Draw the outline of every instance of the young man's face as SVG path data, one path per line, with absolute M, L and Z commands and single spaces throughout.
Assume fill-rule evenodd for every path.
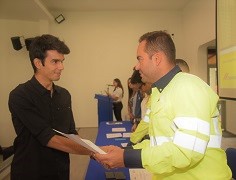
M 44 63 L 44 66 L 39 66 L 37 73 L 41 76 L 43 76 L 45 80 L 52 81 L 56 81 L 60 79 L 61 73 L 64 68 L 63 62 L 64 60 L 64 55 L 59 53 L 55 50 L 48 50 L 46 56 Z

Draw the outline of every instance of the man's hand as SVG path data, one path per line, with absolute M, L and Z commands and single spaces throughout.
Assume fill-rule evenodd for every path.
M 111 168 L 117 168 L 124 167 L 124 159 L 123 155 L 124 153 L 124 149 L 122 149 L 116 146 L 105 146 L 105 148 L 103 147 L 101 147 L 103 150 L 107 152 L 107 154 L 102 154 L 96 153 L 94 156 L 95 159 L 99 162 L 106 168 L 110 169 Z
M 112 151 L 114 151 L 112 150 L 116 148 L 116 146 L 110 145 L 108 146 L 100 146 L 100 147 L 104 152 L 108 153 Z

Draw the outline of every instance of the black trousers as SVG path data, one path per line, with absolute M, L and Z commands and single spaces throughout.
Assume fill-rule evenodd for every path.
M 115 117 L 117 121 L 122 121 L 121 112 L 121 111 L 123 107 L 123 106 L 122 102 L 116 102 L 118 103 L 113 103 L 113 109 Z

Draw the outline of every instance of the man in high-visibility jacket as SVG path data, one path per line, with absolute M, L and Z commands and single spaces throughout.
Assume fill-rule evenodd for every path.
M 217 109 L 218 96 L 214 92 L 206 83 L 196 76 L 187 73 L 183 73 L 178 66 L 175 66 L 175 46 L 170 35 L 163 31 L 154 31 L 156 32 L 147 33 L 140 37 L 137 53 L 138 62 L 136 67 L 140 72 L 143 81 L 153 83 L 151 97 L 150 111 L 149 116 L 149 130 L 150 140 L 145 140 L 129 149 L 123 149 L 113 146 L 103 148 L 107 151 L 107 155 L 95 154 L 95 158 L 107 167 L 114 168 L 120 167 L 139 168 L 143 167 L 153 174 L 153 179 L 183 180 L 201 179 L 224 180 L 231 179 L 231 170 L 227 165 L 225 152 L 220 148 L 221 144 L 221 126 L 219 118 L 219 113 Z
M 142 141 L 144 139 L 148 139 L 145 137 L 149 137 L 148 133 L 149 125 L 149 119 L 150 107 L 150 103 L 147 99 L 148 102 L 145 102 L 146 110 L 147 111 L 143 114 L 145 115 L 141 114 L 142 119 L 141 120 L 134 132 L 132 132 L 130 138 L 130 142 L 133 144 L 135 144 Z M 176 66 L 177 64 L 183 73 L 184 72 L 189 73 L 190 71 L 189 67 L 186 61 L 182 59 L 176 59 L 175 62 Z M 143 113 L 143 106 L 141 106 L 142 113 Z M 143 99 L 141 104 L 143 104 Z M 148 94 L 148 98 L 149 100 L 149 96 Z

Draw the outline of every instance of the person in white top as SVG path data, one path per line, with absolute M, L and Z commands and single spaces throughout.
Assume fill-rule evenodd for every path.
M 113 84 L 115 88 L 114 89 L 112 93 L 107 92 L 107 94 L 113 101 L 113 109 L 115 117 L 117 121 L 122 121 L 122 117 L 121 113 L 123 106 L 122 101 L 124 93 L 123 87 L 120 80 L 117 78 L 113 80 Z

